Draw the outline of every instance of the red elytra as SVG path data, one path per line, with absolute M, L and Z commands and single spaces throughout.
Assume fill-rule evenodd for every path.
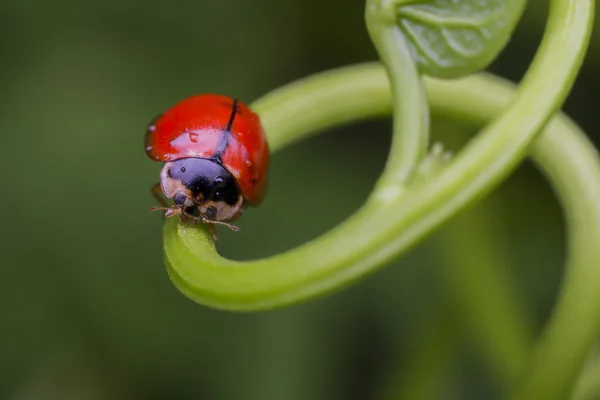
M 154 160 L 162 162 L 174 161 L 190 157 L 210 159 L 218 156 L 223 165 L 235 179 L 239 186 L 242 195 L 249 204 L 256 206 L 262 202 L 267 188 L 267 174 L 269 163 L 269 150 L 265 135 L 258 116 L 249 107 L 238 100 L 226 96 L 214 94 L 204 94 L 186 98 L 155 119 L 148 129 L 145 141 L 146 154 Z

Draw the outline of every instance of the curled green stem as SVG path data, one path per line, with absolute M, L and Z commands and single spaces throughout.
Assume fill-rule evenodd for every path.
M 442 115 L 483 124 L 492 121 L 445 167 L 436 173 L 414 182 L 405 182 L 420 159 L 424 133 L 406 132 L 411 127 L 423 128 L 421 117 L 427 112 L 423 107 L 406 106 L 395 85 L 402 79 L 391 74 L 394 98 L 390 96 L 388 77 L 379 64 L 369 64 L 336 70 L 309 78 L 277 90 L 256 102 L 253 107 L 261 114 L 273 151 L 322 130 L 353 121 L 388 115 L 394 108 L 394 139 L 387 166 L 371 196 L 364 206 L 342 224 L 320 237 L 286 253 L 250 262 L 239 262 L 225 259 L 218 254 L 206 229 L 186 226 L 171 218 L 164 225 L 165 257 L 171 280 L 186 295 L 199 303 L 222 309 L 252 311 L 283 306 L 319 295 L 348 284 L 373 271 L 412 246 L 434 229 L 490 191 L 517 166 L 531 150 L 531 145 L 552 114 L 559 109 L 578 71 L 589 39 L 593 13 L 592 0 L 553 0 L 544 39 L 532 64 L 517 92 L 513 94 L 508 84 L 485 74 L 454 81 L 425 80 L 427 93 L 433 111 Z M 586 354 L 600 330 L 600 314 L 596 309 L 600 301 L 600 245 L 600 165 L 594 148 L 576 127 L 562 117 L 552 123 L 535 144 L 532 154 L 559 194 L 567 215 L 569 234 L 569 265 L 557 306 L 512 399 L 559 399 L 566 395 Z M 387 189 L 394 184 L 403 185 L 403 196 L 390 196 Z
M 424 88 L 416 65 L 413 60 L 407 40 L 396 25 L 394 8 L 379 0 L 368 0 L 366 8 L 366 25 L 383 64 L 390 82 L 392 98 L 394 132 L 390 152 L 394 157 L 390 156 L 376 192 L 384 196 L 386 200 L 402 194 L 402 185 L 407 182 L 417 169 L 419 163 L 427 152 L 429 129 L 429 112 Z
M 600 206 L 600 166 L 598 155 L 589 141 L 572 123 L 562 117 L 551 122 L 532 150 L 534 159 L 551 181 L 565 208 L 569 231 L 569 265 L 557 307 L 526 371 L 525 377 L 513 400 L 537 398 L 552 399 L 563 398 L 600 330 L 600 315 L 597 311 L 597 306 L 600 302 L 600 269 L 596 267 L 600 261 Z M 488 76 L 478 76 L 465 79 L 458 82 L 427 81 L 427 87 L 434 113 L 449 117 L 483 124 L 499 112 L 512 100 L 510 85 Z M 198 240 L 205 240 L 207 247 L 212 241 L 200 230 L 185 227 L 177 223 L 167 222 L 165 226 L 167 261 L 177 261 L 177 251 L 183 253 L 178 257 L 189 257 L 189 251 L 195 251 Z M 214 274 L 230 274 L 232 280 L 236 278 L 236 269 L 228 265 L 219 264 L 215 266 L 207 265 Z M 200 254 L 194 254 L 197 259 L 213 257 L 215 262 L 223 262 L 216 253 Z M 363 66 L 370 71 L 377 70 L 383 83 L 386 77 L 378 66 Z M 245 264 L 226 261 L 240 268 Z M 463 98 L 462 102 L 452 101 L 456 97 Z M 207 279 L 215 278 L 207 275 Z
M 373 271 L 412 246 L 443 222 L 488 192 L 513 170 L 526 154 L 531 143 L 552 113 L 560 107 L 576 75 L 588 42 L 592 19 L 592 5 L 590 0 L 553 0 L 545 37 L 532 65 L 509 108 L 469 143 L 442 172 L 418 184 L 406 186 L 403 196 L 390 198 L 387 203 L 379 185 L 364 206 L 344 222 L 322 236 L 288 252 L 249 262 L 238 262 L 222 258 L 217 252 L 205 229 L 188 227 L 169 219 L 164 226 L 165 255 L 169 273 L 176 286 L 185 294 L 197 302 L 222 309 L 241 310 L 255 310 L 278 307 L 320 295 L 348 284 Z M 388 82 L 382 68 L 376 65 L 362 65 L 318 75 L 277 90 L 254 104 L 254 108 L 261 114 L 273 151 L 318 131 L 344 123 L 389 114 L 391 101 Z M 467 95 L 475 96 L 481 89 L 464 79 L 456 81 L 428 81 L 430 101 L 447 104 L 464 102 Z M 385 181 L 394 171 L 386 170 L 381 179 Z M 456 98 L 457 86 L 467 93 Z M 471 106 L 476 113 L 480 106 L 474 101 Z M 390 159 L 398 158 L 398 154 L 390 153 Z
M 531 154 L 534 161 L 548 178 L 558 195 L 566 214 L 569 243 L 569 258 L 564 281 L 556 308 L 534 352 L 529 365 L 524 365 L 524 375 L 512 400 L 565 398 L 581 365 L 600 331 L 600 314 L 597 309 L 600 299 L 600 247 L 596 244 L 600 243 L 600 162 L 596 150 L 582 132 L 563 115 L 553 120 L 534 143 Z M 496 78 L 480 76 L 466 79 L 461 83 L 432 82 L 428 86 L 433 112 L 447 117 L 483 125 L 500 112 L 512 99 L 510 85 Z M 464 102 L 453 102 L 446 96 L 449 86 L 454 86 L 453 95 L 464 100 Z

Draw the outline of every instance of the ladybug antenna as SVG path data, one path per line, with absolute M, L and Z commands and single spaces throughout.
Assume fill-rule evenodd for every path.
M 234 225 L 221 221 L 207 219 L 206 217 L 202 217 L 202 222 L 206 223 L 204 224 L 220 225 L 225 226 L 232 230 L 232 231 L 236 232 L 240 230 L 240 228 Z

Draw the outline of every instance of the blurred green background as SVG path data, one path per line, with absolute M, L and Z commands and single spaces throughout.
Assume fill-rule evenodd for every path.
M 531 336 L 538 334 L 550 313 L 561 277 L 564 252 L 563 219 L 553 193 L 539 173 L 528 163 L 481 204 L 465 212 L 403 258 L 352 287 L 302 305 L 258 314 L 233 314 L 200 307 L 181 295 L 169 281 L 162 261 L 161 218 L 147 209 L 154 204 L 148 188 L 157 181 L 160 165 L 145 158 L 142 139 L 150 118 L 188 95 L 205 92 L 225 93 L 249 102 L 276 87 L 311 73 L 376 58 L 363 24 L 363 0 L 313 0 L 83 1 L 1 0 L 0 5 L 0 152 L 2 161 L 0 319 L 0 399 L 182 399 L 334 399 L 415 398 L 421 389 L 425 398 L 497 399 L 505 390 L 505 368 L 489 361 L 497 351 L 511 363 L 510 348 L 518 353 L 519 344 L 495 345 L 492 338 L 504 336 L 494 324 L 493 310 L 479 310 L 490 319 L 475 318 L 468 310 L 478 293 L 467 293 L 461 288 L 478 286 L 480 267 L 493 262 Z M 264 205 L 247 213 L 239 224 L 243 230 L 236 234 L 221 230 L 222 253 L 235 259 L 249 259 L 287 250 L 333 227 L 362 204 L 384 164 L 390 139 L 390 121 L 374 121 L 340 129 L 288 148 L 273 156 L 270 193 Z M 520 80 L 539 42 L 546 14 L 545 1 L 532 0 L 512 42 L 490 70 L 513 80 Z M 600 41 L 595 37 L 581 74 L 565 109 L 597 142 L 600 117 L 593 101 L 599 90 Z M 455 149 L 473 132 L 450 121 L 434 121 L 434 137 Z

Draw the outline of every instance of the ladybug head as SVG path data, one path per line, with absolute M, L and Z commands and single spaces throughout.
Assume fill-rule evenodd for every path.
M 185 158 L 165 163 L 161 173 L 161 186 L 164 193 L 168 198 L 173 198 L 175 205 L 190 214 L 198 213 L 209 220 L 229 220 L 238 211 L 243 200 L 235 178 L 221 165 L 215 160 L 203 158 Z

